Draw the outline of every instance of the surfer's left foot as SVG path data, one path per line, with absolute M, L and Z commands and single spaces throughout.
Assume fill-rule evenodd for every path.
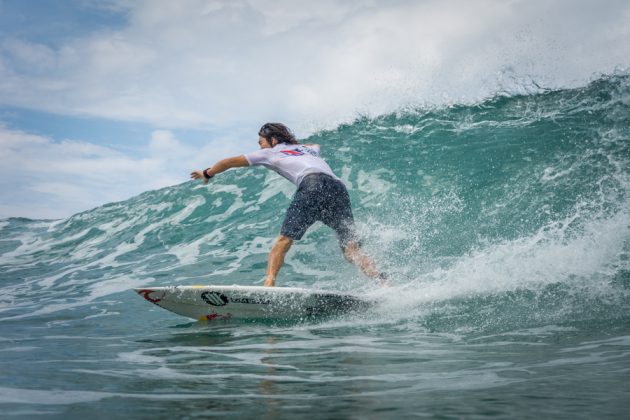
M 266 278 L 264 282 L 264 286 L 269 287 L 275 287 L 275 279 L 267 278 Z

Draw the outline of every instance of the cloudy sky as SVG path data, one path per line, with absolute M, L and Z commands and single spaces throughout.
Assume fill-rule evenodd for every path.
M 0 217 L 61 218 L 112 201 L 123 200 L 141 192 L 186 181 L 191 169 L 207 167 L 222 157 L 255 149 L 257 127 L 270 120 L 287 122 L 302 137 L 363 115 L 378 115 L 409 105 L 420 106 L 477 101 L 500 92 L 526 93 L 538 85 L 553 88 L 581 86 L 603 74 L 628 71 L 630 64 L 630 3 L 626 0 L 462 0 L 326 0 L 312 1 L 290 0 L 0 0 Z

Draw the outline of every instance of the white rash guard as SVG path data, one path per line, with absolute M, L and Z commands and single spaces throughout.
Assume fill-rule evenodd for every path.
M 261 165 L 276 172 L 298 186 L 304 177 L 311 174 L 322 173 L 329 175 L 335 179 L 339 179 L 333 172 L 329 166 L 320 156 L 320 149 L 319 145 L 313 145 L 289 144 L 281 143 L 272 148 L 261 149 L 251 153 L 244 155 L 250 166 Z

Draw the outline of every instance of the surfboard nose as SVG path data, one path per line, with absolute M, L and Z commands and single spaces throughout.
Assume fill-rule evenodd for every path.
M 156 304 L 161 301 L 161 300 L 164 296 L 165 293 L 163 291 L 161 294 L 157 291 L 153 289 L 141 288 L 136 288 L 135 291 L 149 302 Z

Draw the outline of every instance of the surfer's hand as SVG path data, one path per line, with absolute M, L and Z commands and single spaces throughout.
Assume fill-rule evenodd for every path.
M 204 176 L 203 171 L 199 170 L 198 170 L 191 172 L 191 178 L 194 179 L 199 179 L 203 181 L 206 185 L 208 183 L 208 179 Z

